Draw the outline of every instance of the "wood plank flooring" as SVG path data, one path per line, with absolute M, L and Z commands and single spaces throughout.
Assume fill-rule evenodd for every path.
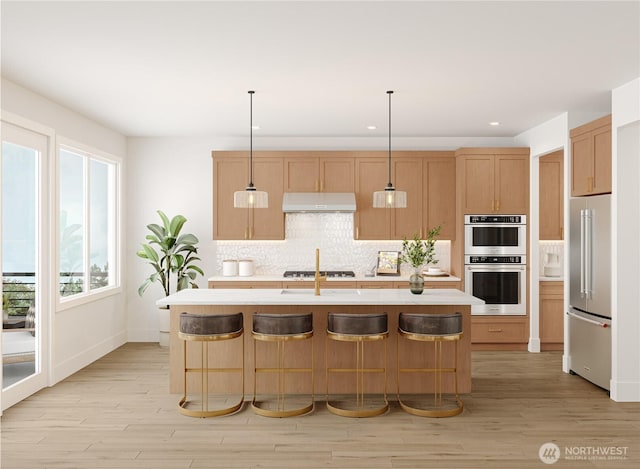
M 462 396 L 466 408 L 460 416 L 444 419 L 418 418 L 405 413 L 393 402 L 389 414 L 369 419 L 349 419 L 330 414 L 321 401 L 312 415 L 285 419 L 273 419 L 256 416 L 247 406 L 235 415 L 210 419 L 196 419 L 180 415 L 175 408 L 179 396 L 168 394 L 168 351 L 153 344 L 129 343 L 51 388 L 45 389 L 6 411 L 1 420 L 1 465 L 2 469 L 21 468 L 349 468 L 533 468 L 549 467 L 540 461 L 538 452 L 542 444 L 553 441 L 560 449 L 560 459 L 552 468 L 624 468 L 640 466 L 640 403 L 613 403 L 605 392 L 578 377 L 561 373 L 561 353 L 493 352 L 474 352 L 472 356 L 473 393 Z M 566 448 L 593 452 L 595 447 L 627 447 L 625 459 L 565 459 Z

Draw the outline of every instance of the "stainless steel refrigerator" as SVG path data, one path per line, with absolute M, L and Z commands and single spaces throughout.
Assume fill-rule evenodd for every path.
M 581 376 L 599 386 L 609 391 L 611 375 L 611 196 L 607 195 L 571 198 L 570 203 L 570 238 L 569 242 L 570 258 L 568 330 L 569 343 L 570 371 Z

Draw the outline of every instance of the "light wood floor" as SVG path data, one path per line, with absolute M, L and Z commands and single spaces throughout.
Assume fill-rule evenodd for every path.
M 247 407 L 235 415 L 211 419 L 196 419 L 179 415 L 175 408 L 178 396 L 168 394 L 168 352 L 153 344 L 129 343 L 51 388 L 47 388 L 6 411 L 1 422 L 2 468 L 412 468 L 541 468 L 640 467 L 640 403 L 615 403 L 601 390 L 581 379 L 561 372 L 561 354 L 556 352 L 533 354 L 522 352 L 474 352 L 472 360 L 473 394 L 463 396 L 465 410 L 460 416 L 445 419 L 420 418 L 403 413 L 394 402 L 389 414 L 369 419 L 350 419 L 332 415 L 320 404 L 312 415 L 285 419 L 271 419 L 257 416 Z M 564 455 L 565 448 L 628 447 L 625 460 L 568 460 L 563 457 L 555 466 L 543 465 L 538 456 L 540 445 L 553 441 Z

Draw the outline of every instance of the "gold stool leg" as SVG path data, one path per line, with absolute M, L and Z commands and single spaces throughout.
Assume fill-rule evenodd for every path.
M 239 338 L 242 342 L 242 364 L 241 368 L 209 368 L 209 340 L 199 340 L 201 343 L 200 351 L 201 357 L 200 356 L 201 363 L 200 368 L 189 369 L 187 366 L 187 341 L 183 339 L 183 366 L 184 370 L 183 389 L 183 396 L 178 404 L 178 409 L 181 414 L 192 417 L 214 417 L 233 413 L 241 409 L 244 402 L 244 338 L 241 333 L 234 338 Z M 242 393 L 239 401 L 231 406 L 220 409 L 209 410 L 209 372 L 222 373 L 241 373 Z M 200 389 L 201 401 L 199 410 L 189 409 L 188 406 L 189 402 L 187 398 L 187 374 L 190 372 L 200 372 Z

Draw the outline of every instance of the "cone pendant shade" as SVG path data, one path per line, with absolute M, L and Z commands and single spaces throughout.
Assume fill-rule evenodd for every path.
M 238 191 L 234 192 L 234 208 L 268 208 L 268 193 L 264 191 L 259 191 L 254 187 L 253 180 L 253 165 L 252 161 L 253 157 L 252 146 L 252 133 L 253 129 L 252 116 L 252 98 L 255 91 L 248 91 L 250 98 L 250 163 L 249 167 L 250 171 L 249 183 L 244 191 Z
M 391 95 L 394 91 L 387 91 L 389 98 L 389 140 L 388 163 L 388 183 L 384 190 L 380 191 L 375 191 L 373 195 L 373 208 L 407 208 L 407 193 L 403 191 L 397 191 L 393 186 L 391 179 Z

